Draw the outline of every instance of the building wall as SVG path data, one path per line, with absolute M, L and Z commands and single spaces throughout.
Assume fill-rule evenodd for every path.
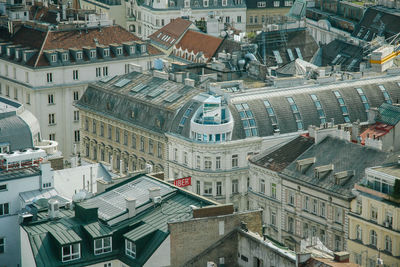
M 155 172 L 163 171 L 165 167 L 166 149 L 166 139 L 164 135 L 157 133 L 125 123 L 120 122 L 113 118 L 88 112 L 84 110 L 80 110 L 82 130 L 81 137 L 82 142 L 80 148 L 81 156 L 89 160 L 110 163 L 112 158 L 113 170 L 120 171 L 122 166 L 123 173 L 130 172 L 137 170 L 142 170 L 146 168 L 146 163 L 151 164 Z M 102 137 L 101 128 L 103 124 L 104 133 Z M 111 136 L 109 136 L 108 128 L 111 127 Z M 117 133 L 119 130 L 119 139 L 117 139 Z M 151 143 L 153 147 L 151 150 Z
M 126 27 L 127 23 L 128 16 L 127 15 L 127 10 L 128 2 L 124 0 L 120 0 L 121 5 L 109 5 L 95 0 L 87 1 L 83 0 L 81 3 L 81 7 L 84 9 L 90 9 L 95 10 L 99 13 L 107 13 L 109 18 L 113 20 L 114 20 L 115 24 L 121 25 L 122 27 Z
M 309 19 L 306 19 L 307 26 L 310 33 L 313 36 L 317 43 L 323 44 L 327 44 L 336 39 L 341 38 L 341 39 L 350 38 L 351 34 L 350 33 L 331 26 L 330 22 L 327 20 L 322 19 L 322 20 L 317 21 Z
M 261 211 L 247 211 L 249 212 L 235 213 L 231 215 L 226 215 L 222 216 L 201 218 L 178 222 L 169 223 L 169 227 L 171 242 L 171 266 L 180 266 L 195 256 L 199 254 L 227 234 L 231 232 L 234 228 L 239 227 L 242 221 L 246 222 L 249 230 L 260 233 L 261 229 Z
M 43 139 L 50 139 L 50 135 L 55 135 L 55 139 L 59 144 L 59 148 L 67 159 L 73 153 L 73 144 L 79 142 L 75 140 L 75 131 L 79 131 L 79 121 L 74 120 L 74 111 L 78 110 L 73 107 L 74 99 L 74 92 L 78 92 L 80 98 L 86 89 L 88 83 L 102 79 L 104 76 L 96 77 L 96 68 L 108 67 L 108 76 L 120 75 L 126 73 L 128 63 L 134 63 L 142 66 L 144 70 L 148 69 L 155 57 L 147 56 L 139 58 L 119 60 L 110 62 L 95 62 L 88 64 L 64 66 L 48 68 L 40 68 L 34 69 L 0 59 L 0 95 L 21 102 L 29 111 L 33 113 L 40 123 L 41 133 Z M 79 80 L 73 80 L 73 70 L 79 70 Z M 54 123 L 49 123 L 49 114 L 55 114 Z M 52 73 L 52 82 L 47 82 L 47 73 Z M 49 95 L 53 95 L 53 99 L 54 105 L 49 103 Z M 14 67 L 16 75 L 14 77 Z
M 400 209 L 396 203 L 392 203 L 388 201 L 382 201 L 381 199 L 368 194 L 360 194 L 357 198 L 352 201 L 352 210 L 349 217 L 349 234 L 348 249 L 351 254 L 351 260 L 364 266 L 370 266 L 369 263 L 377 258 L 380 250 L 380 256 L 383 260 L 386 266 L 395 266 L 399 264 L 400 248 Z M 371 232 L 372 230 L 376 232 L 377 238 L 377 244 L 375 247 L 371 242 Z M 393 221 L 391 226 L 384 223 L 387 221 L 386 217 L 389 212 L 392 215 Z M 377 221 L 372 216 L 372 209 L 377 210 Z M 388 249 L 390 248 L 386 242 L 386 237 L 389 237 L 391 241 L 391 251 Z M 358 226 L 361 232 L 357 238 L 357 230 Z M 361 209 L 359 206 L 361 203 Z
M 20 239 L 17 239 L 18 243 L 19 241 L 21 245 L 21 250 L 20 255 L 17 256 L 22 258 L 21 259 L 21 266 L 28 267 L 36 267 L 36 265 L 32 250 L 27 233 L 26 232 L 23 228 L 18 225 L 19 230 L 20 234 L 19 233 Z M 17 265 L 12 265 L 15 266 Z
M 170 266 L 171 262 L 170 255 L 171 257 L 170 248 L 170 236 L 168 236 L 164 241 L 157 249 L 147 261 L 144 265 L 144 267 L 148 267 L 159 266 L 161 267 L 166 266 Z
M 245 195 L 247 192 L 248 168 L 247 158 L 254 153 L 258 153 L 261 143 L 261 139 L 257 138 L 235 141 L 230 141 L 219 143 L 203 143 L 192 140 L 185 140 L 174 135 L 167 135 L 168 140 L 167 169 L 165 173 L 169 180 L 190 176 L 192 177 L 192 185 L 186 188 L 195 193 L 212 198 L 222 203 L 228 203 L 233 202 L 236 209 L 241 210 L 247 209 L 247 203 Z M 233 156 L 237 156 L 238 160 L 238 164 L 236 168 L 232 163 Z M 205 191 L 205 184 L 211 184 L 212 188 L 211 193 Z M 206 168 L 206 159 L 211 161 L 211 168 Z M 221 192 L 217 191 L 217 185 L 221 184 Z M 217 158 L 219 158 L 220 164 L 220 168 L 217 167 Z
M 284 16 L 289 12 L 290 8 L 291 7 L 278 7 L 274 8 L 269 8 L 251 9 L 247 9 L 246 14 L 246 32 L 252 32 L 259 31 L 263 30 L 263 25 L 274 23 L 274 17 L 276 18 L 277 17 Z M 285 1 L 288 2 L 290 1 Z

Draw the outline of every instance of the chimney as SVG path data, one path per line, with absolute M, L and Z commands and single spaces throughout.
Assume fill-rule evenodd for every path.
M 160 197 L 161 196 L 160 187 L 153 187 L 148 189 L 149 191 L 149 197 L 154 203 L 154 199 L 157 197 Z
M 342 252 L 335 252 L 334 255 L 334 260 L 335 262 L 348 263 L 349 261 L 349 256 L 350 256 L 349 252 L 344 251 Z
M 125 198 L 126 203 L 126 207 L 128 211 L 128 218 L 131 218 L 135 216 L 136 214 L 136 199 L 134 198 Z
M 129 68 L 129 72 L 133 71 L 141 73 L 143 73 L 143 67 L 137 64 L 130 63 L 129 66 L 130 66 Z

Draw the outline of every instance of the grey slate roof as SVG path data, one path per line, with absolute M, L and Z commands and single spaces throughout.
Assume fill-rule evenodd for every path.
M 8 143 L 12 151 L 21 149 L 32 148 L 33 146 L 32 132 L 31 131 L 28 124 L 21 118 L 17 114 L 16 110 L 21 106 L 20 104 L 1 97 L 0 98 L 0 143 Z M 7 109 L 4 107 L 7 106 Z
M 363 48 L 352 44 L 347 43 L 343 41 L 337 39 L 332 41 L 328 44 L 321 46 L 322 51 L 321 56 L 321 66 L 341 65 L 342 70 L 353 71 L 358 71 L 360 63 L 363 57 Z M 340 55 L 337 59 L 335 58 Z
M 360 182 L 364 176 L 365 168 L 380 165 L 394 161 L 395 159 L 392 154 L 356 144 L 328 136 L 321 142 L 312 146 L 306 151 L 298 157 L 286 168 L 282 172 L 284 177 L 317 187 L 321 190 L 336 194 L 347 199 L 352 197 L 351 189 L 353 188 L 354 184 Z M 321 178 L 315 178 L 314 173 L 315 167 L 323 166 L 330 164 L 334 164 L 334 170 L 329 172 Z M 334 174 L 342 171 L 355 171 L 354 175 L 341 184 L 336 184 Z M 312 158 L 315 157 L 316 161 L 302 173 L 297 168 L 296 160 Z

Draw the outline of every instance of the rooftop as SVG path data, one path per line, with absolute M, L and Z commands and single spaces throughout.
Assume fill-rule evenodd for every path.
M 160 45 L 166 48 L 169 48 L 173 46 L 182 36 L 193 23 L 190 21 L 181 18 L 177 18 L 172 20 L 170 20 L 172 21 L 148 37 L 150 38 L 149 39 L 157 45 Z
M 377 115 L 376 121 L 394 126 L 400 121 L 400 105 L 394 105 L 386 103 L 383 103 L 378 109 L 378 117 Z
M 370 169 L 372 169 L 376 171 L 384 173 L 398 178 L 399 180 L 400 178 L 400 164 L 397 163 L 390 166 L 374 167 Z
M 108 189 L 104 192 L 92 198 L 76 204 L 75 211 L 61 208 L 58 219 L 50 221 L 47 217 L 47 210 L 39 211 L 37 215 L 38 220 L 30 223 L 25 223 L 22 227 L 27 233 L 35 261 L 37 266 L 80 266 L 84 263 L 89 265 L 108 260 L 119 260 L 130 266 L 143 266 L 169 234 L 167 222 L 176 220 L 192 218 L 191 205 L 199 207 L 216 204 L 205 199 L 156 179 L 145 175 L 139 175 Z M 81 257 L 75 260 L 63 263 L 59 252 L 64 245 L 80 244 Z M 93 249 L 93 239 L 111 237 L 112 251 L 95 256 Z M 162 199 L 160 204 L 153 203 L 149 198 L 148 188 L 153 186 L 160 187 Z M 124 197 L 134 198 L 138 200 L 136 207 L 137 214 L 129 218 L 126 203 Z M 125 254 L 125 239 L 133 242 L 136 246 L 136 257 L 132 258 Z

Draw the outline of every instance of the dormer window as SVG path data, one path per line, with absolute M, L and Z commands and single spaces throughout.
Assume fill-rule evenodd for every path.
M 203 5 L 204 7 L 208 7 L 209 5 L 209 4 L 208 0 L 203 0 Z
M 19 59 L 19 53 L 20 52 L 16 51 L 15 56 L 16 59 Z
M 82 53 L 83 52 L 77 52 L 76 54 L 76 58 L 77 60 L 81 60 L 83 56 Z
M 185 0 L 184 3 L 184 7 L 186 8 L 190 7 L 190 0 Z
M 136 247 L 135 243 L 130 241 L 126 239 L 125 242 L 125 254 L 130 257 L 134 259 L 136 258 Z
M 68 61 L 68 54 L 67 53 L 63 53 L 62 56 L 62 61 Z
M 222 6 L 227 6 L 227 0 L 222 0 Z
M 135 54 L 135 47 L 133 46 L 130 47 L 130 52 L 131 54 Z
M 266 7 L 266 2 L 257 2 L 257 7 L 260 8 Z
M 146 52 L 146 45 L 142 45 L 141 48 L 141 52 L 144 53 Z
M 96 51 L 92 50 L 91 52 L 90 50 L 90 58 L 95 58 L 96 56 Z
M 97 255 L 98 255 L 110 252 L 112 251 L 112 240 L 110 235 L 109 237 L 99 238 L 94 240 L 94 254 Z
M 25 52 L 23 55 L 23 61 L 27 61 L 27 54 Z
M 78 259 L 82 258 L 81 257 L 80 243 L 77 243 L 69 245 L 63 246 L 62 245 L 61 251 L 62 249 L 62 262 L 66 262 Z
M 117 55 L 122 55 L 122 48 L 120 47 L 118 48 L 117 48 L 116 52 L 117 50 Z
M 10 48 L 7 48 L 7 56 L 10 56 Z
M 51 62 L 56 62 L 57 60 L 57 56 L 54 54 L 52 54 L 51 57 Z
M 109 49 L 104 49 L 103 55 L 105 56 L 103 57 L 108 57 L 109 55 Z

